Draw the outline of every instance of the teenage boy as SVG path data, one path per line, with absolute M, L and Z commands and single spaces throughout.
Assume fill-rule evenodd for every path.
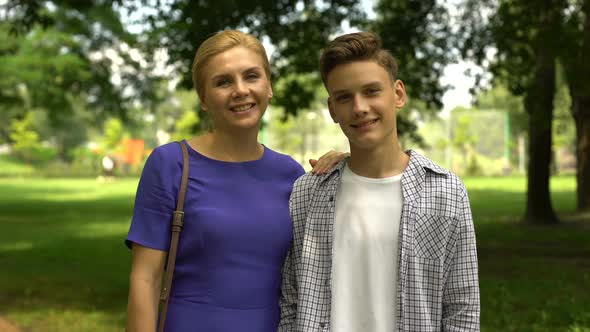
M 294 227 L 293 245 L 283 268 L 283 281 L 280 331 L 299 332 L 326 331 L 338 332 L 449 331 L 479 331 L 480 308 L 475 235 L 467 192 L 461 181 L 454 175 L 413 150 L 403 151 L 399 146 L 396 124 L 396 112 L 407 102 L 404 84 L 397 77 L 397 64 L 392 55 L 382 48 L 380 38 L 373 33 L 361 32 L 340 36 L 328 44 L 321 57 L 320 68 L 323 82 L 329 94 L 328 105 L 333 120 L 340 125 L 350 144 L 350 157 L 324 176 L 305 175 L 296 182 L 290 199 L 290 212 Z

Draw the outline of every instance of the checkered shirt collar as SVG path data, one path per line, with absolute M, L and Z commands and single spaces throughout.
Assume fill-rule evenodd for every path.
M 425 176 L 427 171 L 447 177 L 451 174 L 447 171 L 412 149 L 409 149 L 405 151 L 410 157 L 408 165 L 404 171 L 402 178 L 402 188 L 405 199 L 411 202 L 418 198 L 421 191 Z M 320 183 L 324 182 L 335 177 L 339 179 L 350 157 L 347 157 L 342 160 L 325 176 L 320 181 Z M 403 185 L 410 181 L 412 185 Z

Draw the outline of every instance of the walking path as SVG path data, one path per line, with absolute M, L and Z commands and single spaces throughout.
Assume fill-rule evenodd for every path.
M 23 332 L 18 327 L 4 318 L 0 317 L 0 332 Z

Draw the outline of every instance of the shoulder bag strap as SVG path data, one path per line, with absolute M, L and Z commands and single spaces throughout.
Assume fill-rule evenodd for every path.
M 182 231 L 184 215 L 183 207 L 186 194 L 189 171 L 189 161 L 187 147 L 183 142 L 176 142 L 180 144 L 182 150 L 183 160 L 182 178 L 179 190 L 176 209 L 173 214 L 171 229 L 171 235 L 170 248 L 167 259 L 164 285 L 161 292 L 160 299 L 160 307 L 158 332 L 163 332 L 164 328 L 168 305 L 170 291 L 177 253 L 180 232 Z

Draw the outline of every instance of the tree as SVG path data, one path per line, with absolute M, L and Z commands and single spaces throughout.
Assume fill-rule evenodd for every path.
M 409 96 L 425 103 L 428 109 L 442 109 L 442 96 L 448 87 L 440 85 L 439 80 L 446 65 L 456 60 L 458 54 L 454 47 L 450 24 L 450 17 L 447 7 L 440 1 L 430 0 L 426 1 L 412 0 L 380 0 L 375 7 L 377 17 L 374 21 L 367 24 L 368 29 L 373 30 L 381 36 L 385 48 L 389 50 L 397 59 L 399 63 L 399 77 L 404 81 Z
M 103 146 L 106 152 L 108 153 L 112 152 L 118 148 L 120 144 L 124 137 L 125 133 L 123 123 L 117 118 L 111 118 L 105 122 L 104 128 L 103 141 Z
M 0 28 L 0 40 L 8 40 L 8 45 L 0 54 L 0 109 L 6 110 L 6 124 L 14 120 L 22 120 L 29 111 L 33 110 L 46 112 L 48 125 L 52 129 L 53 137 L 42 137 L 43 140 L 51 140 L 56 144 L 59 156 L 63 159 L 68 159 L 66 151 L 80 143 L 85 138 L 78 125 L 86 125 L 79 120 L 81 88 L 92 76 L 89 64 L 76 53 L 78 46 L 73 36 L 67 35 L 53 29 L 34 29 L 24 37 L 13 36 L 8 33 L 8 28 L 4 23 Z M 0 125 L 0 131 L 6 139 L 8 127 Z M 14 142 L 8 137 L 7 142 Z
M 11 129 L 10 138 L 14 143 L 13 148 L 14 152 L 22 157 L 27 163 L 33 162 L 35 151 L 41 149 L 41 144 L 38 133 L 34 130 L 32 116 L 29 112 L 22 120 L 13 119 L 10 128 Z
M 549 183 L 552 140 L 553 98 L 555 94 L 556 51 L 561 47 L 562 16 L 566 6 L 566 0 L 501 1 L 497 7 L 492 5 L 484 10 L 494 12 L 488 21 L 480 8 L 482 1 L 466 0 L 460 32 L 465 37 L 461 44 L 463 56 L 475 60 L 482 65 L 487 63 L 486 53 L 490 46 L 496 47 L 497 53 L 494 59 L 488 65 L 495 77 L 504 80 L 513 94 L 524 96 L 524 108 L 529 118 L 529 160 L 527 176 L 527 200 L 525 221 L 532 223 L 554 223 L 558 221 L 550 201 Z
M 178 140 L 187 139 L 194 135 L 194 129 L 199 125 L 199 119 L 196 112 L 191 109 L 183 114 L 181 118 L 177 121 L 175 125 L 175 129 L 173 137 L 173 140 Z
M 343 21 L 349 21 L 354 25 L 365 17 L 359 1 L 351 0 L 332 0 L 329 4 L 319 1 L 282 0 L 240 1 L 196 1 L 172 0 L 165 5 L 159 1 L 146 1 L 142 4 L 151 12 L 142 19 L 151 26 L 145 42 L 149 50 L 163 48 L 167 50 L 169 57 L 168 63 L 175 66 L 182 74 L 181 86 L 192 89 L 191 70 L 191 63 L 197 48 L 205 39 L 215 32 L 229 28 L 245 30 L 273 44 L 275 48 L 271 58 L 274 81 L 284 81 L 287 88 L 275 91 L 273 104 L 282 106 L 287 114 L 295 114 L 300 109 L 305 109 L 309 107 L 320 87 L 320 81 L 316 73 L 321 50 L 332 36 L 338 32 Z M 311 81 L 306 78 L 302 80 L 298 79 L 298 75 L 303 75 L 314 72 L 315 78 Z
M 158 102 L 154 87 L 158 80 L 152 72 L 153 63 L 142 60 L 135 48 L 136 36 L 128 32 L 121 21 L 121 15 L 135 3 L 116 0 L 98 1 L 82 1 L 60 0 L 47 1 L 37 0 L 6 0 L 0 6 L 0 15 L 3 23 L 0 29 L 0 41 L 8 40 L 0 48 L 0 57 L 12 57 L 16 62 L 11 63 L 3 61 L 4 67 L 17 73 L 7 72 L 19 84 L 25 84 L 33 93 L 31 97 L 33 105 L 40 104 L 50 113 L 50 119 L 54 119 L 56 114 L 67 114 L 72 107 L 67 100 L 70 96 L 83 98 L 85 111 L 93 116 L 93 121 L 98 124 L 114 115 L 126 120 L 130 109 L 137 103 L 149 108 L 153 103 Z M 18 103 L 18 96 L 11 92 L 0 96 L 0 107 Z M 48 75 L 51 84 L 47 87 L 43 86 L 39 89 L 31 83 L 48 77 L 38 77 L 34 75 Z M 57 68 L 76 78 L 68 81 L 68 77 L 55 72 Z M 36 61 L 35 66 L 28 63 L 29 59 Z M 17 72 L 24 69 L 28 76 Z M 21 41 L 29 46 L 21 45 Z
M 556 171 L 559 171 L 558 167 L 561 160 L 558 159 L 560 151 L 566 151 L 575 156 L 576 152 L 576 129 L 574 120 L 571 111 L 571 98 L 568 85 L 565 77 L 564 68 L 560 61 L 557 63 L 556 82 L 556 92 L 554 104 L 554 115 L 552 132 L 553 136 L 553 150 L 555 155 L 554 162 Z
M 576 151 L 577 207 L 579 211 L 590 210 L 590 82 L 588 78 L 590 74 L 590 22 L 590 0 L 580 0 L 578 1 L 570 1 L 569 15 L 566 19 L 565 26 L 565 32 L 562 37 L 566 42 L 566 46 L 561 48 L 560 59 L 564 65 L 571 98 L 571 112 L 574 119 L 576 130 Z

